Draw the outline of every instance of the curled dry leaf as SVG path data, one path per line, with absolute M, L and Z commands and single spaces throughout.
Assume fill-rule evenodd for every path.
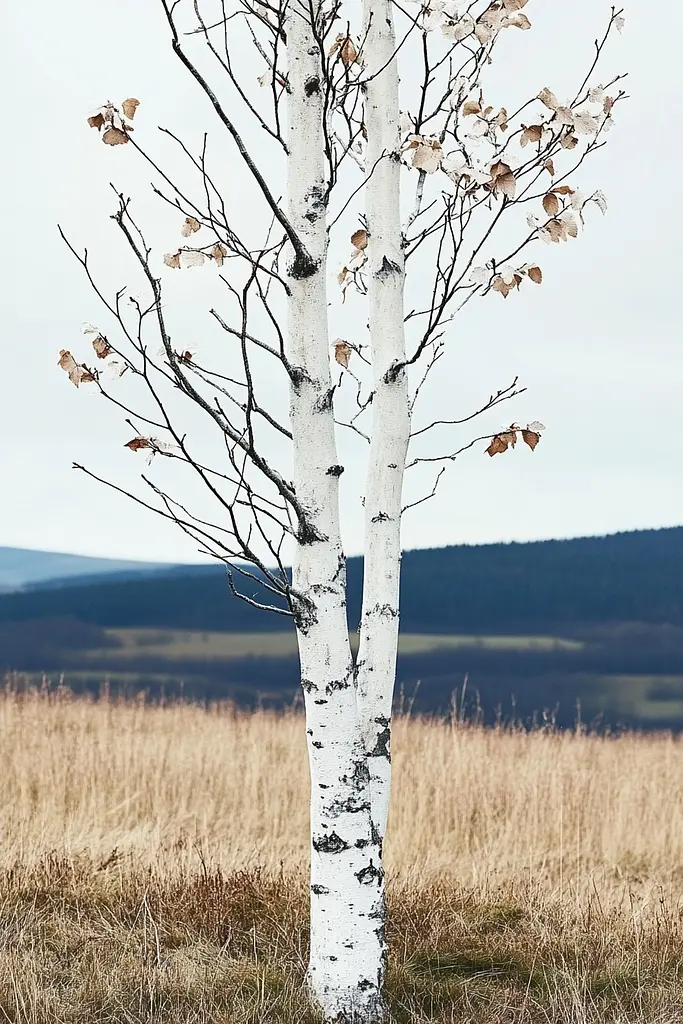
M 119 129 L 113 126 L 109 126 L 102 136 L 103 143 L 113 146 L 118 145 L 129 143 L 129 138 L 127 132 Z
M 70 380 L 77 388 L 81 383 L 92 382 L 96 379 L 91 372 L 84 366 L 77 363 L 70 351 L 61 349 L 60 352 L 60 358 L 57 365 L 66 371 Z
M 481 46 L 486 46 L 493 34 L 493 29 L 488 25 L 482 21 L 481 21 L 476 24 L 475 30 L 475 34 Z
M 526 15 L 522 14 L 516 14 L 506 19 L 504 23 L 504 27 L 517 27 L 524 31 L 531 29 L 532 25 Z
M 348 66 L 357 61 L 358 57 L 358 52 L 354 43 L 348 35 L 341 33 L 336 36 L 335 41 L 329 51 L 328 56 L 332 56 L 338 52 L 343 63 Z
M 553 161 L 550 157 L 546 159 L 544 165 L 545 169 L 550 173 L 551 177 L 555 177 L 555 170 Z
M 368 241 L 368 236 L 367 231 L 363 228 L 354 231 L 351 237 L 351 243 L 357 250 L 363 250 L 367 247 Z
M 557 110 L 559 103 L 554 93 L 546 87 L 545 87 L 538 93 L 537 97 L 545 106 L 552 110 Z
M 128 98 L 122 102 L 122 109 L 124 116 L 130 120 L 134 118 L 136 110 L 139 105 L 139 101 L 135 98 Z
M 181 235 L 184 237 L 188 237 L 201 229 L 201 224 L 194 216 L 187 216 L 181 229 Z
M 508 430 L 495 435 L 486 451 L 490 456 L 507 451 L 511 444 L 513 448 L 516 444 L 517 438 L 515 430 L 511 426 Z
M 498 291 L 505 299 L 514 288 L 518 288 L 522 280 L 522 276 L 518 272 L 514 272 L 508 276 L 498 275 L 494 278 L 491 286 L 492 290 Z
M 540 440 L 540 434 L 529 429 L 523 429 L 521 431 L 523 440 L 531 449 L 533 451 Z
M 536 265 L 533 265 L 527 268 L 527 274 L 531 281 L 537 284 L 542 284 L 542 272 L 540 267 Z
M 520 144 L 523 148 L 530 143 L 537 143 L 541 140 L 543 129 L 542 125 L 535 124 L 525 127 L 520 137 Z
M 335 356 L 335 360 L 346 369 L 348 369 L 349 360 L 352 351 L 349 345 L 341 339 L 338 339 L 334 344 Z
M 548 192 L 543 198 L 542 203 L 545 213 L 550 217 L 555 217 L 559 211 L 560 207 L 557 197 L 553 192 Z
M 222 266 L 225 258 L 228 254 L 228 250 L 222 243 L 218 242 L 210 249 L 210 255 L 215 261 L 217 265 Z
M 105 121 L 104 117 L 101 111 L 96 114 L 91 116 L 87 118 L 89 126 L 99 129 L 104 125 Z
M 412 166 L 428 173 L 433 173 L 437 171 L 441 162 L 442 150 L 441 144 L 439 140 L 435 138 L 428 138 L 415 136 L 415 141 L 411 143 L 411 148 L 413 149 Z
M 164 264 L 172 268 L 176 269 L 180 268 L 180 251 L 173 253 L 165 254 L 163 258 Z
M 482 109 L 480 100 L 469 99 L 463 104 L 462 111 L 463 116 L 474 115 L 481 113 Z
M 570 133 L 570 134 L 563 136 L 560 140 L 560 144 L 562 148 L 570 150 L 574 148 L 578 145 L 578 138 Z
M 124 445 L 132 451 L 136 451 L 140 449 L 149 448 L 153 447 L 151 439 L 143 437 L 135 437 Z
M 92 343 L 94 351 L 99 359 L 106 359 L 113 351 L 106 338 L 99 333 Z
M 492 182 L 493 192 L 500 192 L 509 198 L 513 198 L 515 194 L 516 184 L 516 180 L 514 174 L 509 166 L 502 161 L 497 161 L 491 165 L 490 171 Z

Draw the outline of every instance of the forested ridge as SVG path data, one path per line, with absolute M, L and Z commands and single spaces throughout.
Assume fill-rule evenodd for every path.
M 566 631 L 597 624 L 637 622 L 683 626 L 683 526 L 579 539 L 423 549 L 405 552 L 402 560 L 401 629 L 408 632 L 530 633 Z M 66 617 L 104 627 L 149 627 L 260 632 L 293 629 L 290 618 L 258 611 L 231 596 L 223 565 L 195 566 L 142 575 L 118 574 L 90 581 L 65 581 L 63 586 L 37 587 L 19 593 L 0 595 L 0 622 Z M 361 608 L 362 557 L 348 559 L 348 627 L 357 628 Z M 235 575 L 237 587 L 249 596 L 272 604 L 272 595 Z

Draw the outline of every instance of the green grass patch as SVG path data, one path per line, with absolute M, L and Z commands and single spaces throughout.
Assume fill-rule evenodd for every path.
M 119 628 L 107 630 L 108 634 L 120 642 L 121 647 L 90 651 L 90 656 L 118 658 L 129 658 L 133 656 L 151 656 L 164 658 L 170 661 L 200 658 L 208 660 L 242 659 L 249 656 L 282 657 L 293 656 L 297 653 L 295 633 L 238 633 L 173 630 Z M 424 653 L 451 648 L 466 648 L 519 651 L 580 651 L 584 645 L 581 641 L 549 636 L 484 636 L 405 633 L 399 636 L 399 653 L 407 655 Z M 359 640 L 358 634 L 354 631 L 350 636 L 351 648 L 357 652 Z

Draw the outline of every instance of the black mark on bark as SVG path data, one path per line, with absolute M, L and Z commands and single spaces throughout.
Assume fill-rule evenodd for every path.
M 349 849 L 348 844 L 334 832 L 315 838 L 312 841 L 313 848 L 318 852 L 325 853 L 339 853 Z
M 370 864 L 366 867 L 355 873 L 355 876 L 361 884 L 368 885 L 375 883 L 379 885 L 384 875 L 383 869 L 375 867 L 371 859 Z

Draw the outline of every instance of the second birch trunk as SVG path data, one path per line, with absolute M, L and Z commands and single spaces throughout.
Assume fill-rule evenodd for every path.
M 382 841 L 385 836 L 391 785 L 390 735 L 399 628 L 400 538 L 402 488 L 410 433 L 410 408 L 406 369 L 393 369 L 405 361 L 404 298 L 405 262 L 401 228 L 400 193 L 399 81 L 391 0 L 366 0 L 364 12 L 365 100 L 364 117 L 367 133 L 365 196 L 369 271 L 368 304 L 374 391 L 372 406 L 372 431 L 365 500 L 365 532 L 363 600 L 356 671 L 359 711 L 370 773 L 373 824 Z

